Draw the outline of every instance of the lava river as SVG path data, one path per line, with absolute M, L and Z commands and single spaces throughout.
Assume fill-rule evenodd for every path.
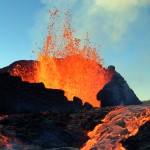
M 117 110 L 112 111 L 108 114 L 105 117 L 102 124 L 97 125 L 93 131 L 88 133 L 88 135 L 90 138 L 85 144 L 81 150 L 89 150 L 92 148 L 97 148 L 97 150 L 125 150 L 125 149 L 120 142 L 122 140 L 135 135 L 138 131 L 140 126 L 144 125 L 146 122 L 150 120 L 150 107 L 148 106 L 129 106 L 127 107 L 119 107 L 115 109 Z

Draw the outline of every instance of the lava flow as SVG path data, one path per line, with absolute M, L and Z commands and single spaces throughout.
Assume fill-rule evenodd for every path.
M 88 135 L 90 138 L 86 143 L 83 148 L 80 149 L 82 150 L 90 150 L 90 149 L 95 147 L 98 150 L 125 150 L 125 149 L 120 142 L 122 140 L 135 135 L 138 131 L 140 126 L 144 125 L 146 122 L 150 120 L 150 107 L 148 106 L 130 106 L 126 107 L 118 107 L 116 110 L 112 111 L 108 114 L 106 116 L 103 120 L 103 123 L 96 126 L 94 130 L 93 131 L 88 133 Z
M 90 48 L 90 42 L 87 36 L 86 41 L 83 47 L 80 39 L 74 38 L 73 34 L 74 32 L 71 26 L 71 18 L 69 13 L 66 13 L 63 25 L 60 25 L 60 21 L 59 23 L 58 20 L 61 14 L 58 10 L 57 10 L 50 14 L 51 23 L 49 26 L 48 33 L 45 44 L 42 49 L 39 50 L 38 55 L 38 62 L 34 63 L 34 67 L 35 71 L 27 69 L 25 65 L 23 68 L 19 67 L 15 67 L 11 74 L 13 75 L 17 75 L 21 76 L 24 81 L 33 82 L 43 82 L 46 87 L 49 88 L 61 89 L 65 91 L 65 94 L 69 100 L 72 100 L 75 95 L 81 99 L 82 99 L 83 103 L 88 102 L 96 107 L 100 107 L 99 101 L 96 100 L 96 96 L 99 90 L 101 90 L 106 83 L 110 80 L 112 75 L 108 73 L 108 71 L 104 68 L 102 64 L 103 60 L 99 56 L 95 48 Z

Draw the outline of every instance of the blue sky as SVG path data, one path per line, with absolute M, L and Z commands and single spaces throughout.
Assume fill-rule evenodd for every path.
M 76 37 L 84 38 L 88 31 L 92 43 L 100 45 L 99 54 L 104 58 L 105 66 L 111 65 L 115 65 L 118 72 L 124 77 L 140 99 L 145 100 L 150 99 L 150 41 L 150 4 L 150 0 L 111 0 L 1 0 L 0 3 L 0 68 L 8 65 L 14 61 L 22 59 L 32 59 L 32 50 L 36 48 L 36 41 L 40 47 L 46 34 L 46 28 L 49 21 L 47 10 L 51 9 L 55 6 L 62 11 L 70 10 L 72 14 L 73 25 L 76 30 Z
M 34 25 L 35 22 L 34 17 L 42 5 L 40 1 L 34 0 L 1 0 L 0 3 L 0 52 L 0 67 L 6 66 L 16 60 L 23 59 L 30 59 L 31 55 L 31 52 L 33 48 L 33 41 L 31 41 L 30 34 L 30 30 Z

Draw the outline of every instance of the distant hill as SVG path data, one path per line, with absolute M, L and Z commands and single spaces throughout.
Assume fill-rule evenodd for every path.
M 150 105 L 150 100 L 146 100 L 148 101 L 143 101 L 141 102 L 145 105 Z

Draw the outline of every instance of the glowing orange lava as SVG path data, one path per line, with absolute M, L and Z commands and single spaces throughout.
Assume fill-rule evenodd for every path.
M 73 32 L 71 28 L 70 13 L 65 13 L 66 17 L 68 17 L 65 22 L 62 31 L 59 36 L 55 32 L 54 27 L 55 29 L 55 22 L 50 23 L 49 33 L 46 39 L 45 45 L 39 54 L 39 58 L 40 66 L 38 69 L 38 81 L 43 82 L 47 88 L 52 88 L 61 89 L 65 91 L 65 95 L 67 96 L 69 100 L 72 100 L 74 96 L 76 96 L 82 99 L 83 103 L 88 102 L 94 106 L 100 107 L 100 103 L 96 100 L 96 95 L 100 89 L 102 89 L 104 85 L 108 82 L 109 78 L 104 68 L 101 64 L 103 60 L 97 55 L 96 49 L 92 49 L 89 45 L 87 38 L 87 44 L 81 48 L 80 44 L 81 40 L 73 37 Z M 60 40 L 61 38 L 61 44 Z
M 51 23 L 49 26 L 48 34 L 45 44 L 38 54 L 38 59 L 39 63 L 35 63 L 35 67 L 34 67 L 36 71 L 26 69 L 25 70 L 26 66 L 20 69 L 13 68 L 16 69 L 10 73 L 13 75 L 17 75 L 21 76 L 24 81 L 35 82 L 43 82 L 46 87 L 49 88 L 61 89 L 65 91 L 65 95 L 67 96 L 69 100 L 72 100 L 74 96 L 76 96 L 82 99 L 83 103 L 88 102 L 96 107 L 100 107 L 99 101 L 96 100 L 96 96 L 99 90 L 102 89 L 105 84 L 110 80 L 111 76 L 107 71 L 102 65 L 102 60 L 97 53 L 96 48 L 92 48 L 89 46 L 90 44 L 88 37 L 85 39 L 86 43 L 82 45 L 80 39 L 74 38 L 73 34 L 74 32 L 71 26 L 71 18 L 69 13 L 66 13 L 63 25 L 59 25 L 61 24 L 57 20 L 60 16 L 59 11 L 55 10 L 50 16 Z
M 150 107 L 148 106 L 130 106 L 128 107 L 118 107 L 116 110 L 112 111 L 108 114 L 106 116 L 103 120 L 103 123 L 96 126 L 94 130 L 93 131 L 88 133 L 88 135 L 90 138 L 86 143 L 83 148 L 80 149 L 83 150 L 89 150 L 93 147 L 96 147 L 97 149 L 98 150 L 125 150 L 125 149 L 120 142 L 122 139 L 127 138 L 131 136 L 135 136 L 138 131 L 140 126 L 144 125 L 146 122 L 150 120 Z

